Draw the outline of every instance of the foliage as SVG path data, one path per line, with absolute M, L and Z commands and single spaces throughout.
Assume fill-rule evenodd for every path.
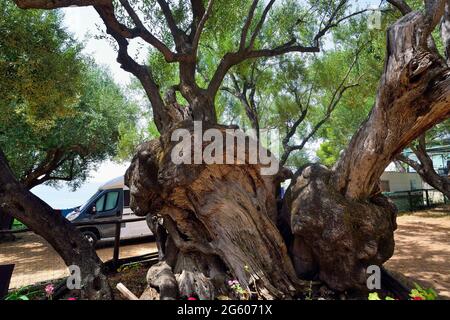
M 98 67 L 80 54 L 82 47 L 61 27 L 62 17 L 57 11 L 21 10 L 9 1 L 0 3 L 0 10 L 5 18 L 0 21 L 0 72 L 5 75 L 0 86 L 0 111 L 3 115 L 0 119 L 0 146 L 4 151 L 15 174 L 28 188 L 44 182 L 56 186 L 62 181 L 68 181 L 73 188 L 78 187 L 87 177 L 88 172 L 93 169 L 101 162 L 116 155 L 121 137 L 128 137 L 133 134 L 139 110 L 135 103 L 125 97 L 125 92 L 113 82 L 112 77 L 106 69 Z
M 228 283 L 228 285 L 234 294 L 241 300 L 249 300 L 250 296 L 249 292 L 247 290 L 243 289 L 239 282 L 236 280 L 229 280 Z
M 410 296 L 412 300 L 436 300 L 438 296 L 436 292 L 432 288 L 426 289 L 422 288 L 421 286 L 416 283 L 414 284 L 416 288 L 411 290 Z
M 117 270 L 117 272 L 121 272 L 135 270 L 141 268 L 143 266 L 142 263 L 138 262 L 134 263 L 132 263 L 120 266 Z
M 377 292 L 372 292 L 374 293 L 369 293 L 368 300 L 382 300 Z M 387 296 L 384 300 L 396 300 L 392 298 Z
M 61 27 L 62 17 L 60 13 L 53 11 L 46 12 L 37 10 L 31 11 L 20 10 L 10 1 L 1 1 L 0 6 L 0 14 L 2 18 L 0 22 L 0 71 L 2 78 L 0 89 L 0 110 L 3 120 L 20 113 L 26 121 L 38 127 L 48 125 L 54 118 L 66 113 L 65 106 L 74 102 L 81 89 L 84 68 L 81 56 L 81 46 Z
M 42 290 L 37 290 L 33 287 L 27 286 L 28 287 L 23 287 L 17 290 L 13 291 L 10 292 L 5 298 L 5 300 L 29 300 L 33 298 L 42 294 Z
M 422 288 L 421 286 L 416 283 L 414 283 L 415 287 L 416 288 L 412 289 L 409 295 L 410 296 L 410 300 L 435 300 L 439 297 L 438 296 L 434 289 L 431 288 L 427 289 Z M 397 300 L 393 298 L 388 296 L 387 296 L 383 299 L 380 297 L 378 292 L 373 292 L 368 294 L 368 300 Z

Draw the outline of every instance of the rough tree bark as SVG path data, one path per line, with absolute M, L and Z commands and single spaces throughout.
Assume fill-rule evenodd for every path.
M 418 144 L 417 147 L 411 146 L 411 148 L 418 159 L 418 162 L 402 154 L 397 155 L 397 159 L 410 166 L 419 174 L 424 181 L 434 188 L 442 192 L 446 197 L 450 199 L 450 179 L 446 176 L 440 176 L 434 169 L 433 162 L 427 153 L 426 146 L 426 139 L 425 135 L 421 135 L 418 140 Z
M 111 299 L 112 296 L 108 281 L 104 272 L 103 264 L 96 254 L 94 249 L 75 227 L 61 215 L 55 213 L 53 209 L 44 202 L 34 195 L 17 181 L 8 164 L 6 158 L 0 148 L 0 210 L 7 212 L 13 217 L 19 220 L 36 233 L 44 238 L 55 249 L 65 262 L 67 266 L 76 265 L 80 268 L 82 284 L 82 294 L 83 298 L 94 299 Z
M 450 72 L 443 58 L 429 45 L 432 41 L 430 35 L 443 14 L 445 1 L 426 1 L 426 12 L 411 12 L 392 25 L 387 32 L 387 53 L 384 72 L 380 83 L 374 108 L 369 117 L 354 136 L 349 146 L 332 170 L 316 165 L 310 166 L 297 173 L 297 177 L 286 198 L 283 222 L 290 226 L 294 236 L 290 241 L 290 248 L 296 270 L 300 276 L 317 276 L 333 289 L 342 290 L 365 287 L 366 269 L 369 265 L 380 265 L 392 256 L 394 248 L 395 208 L 386 198 L 379 194 L 378 181 L 385 168 L 403 148 L 435 124 L 450 116 Z
M 226 280 L 237 279 L 243 288 L 256 290 L 262 298 L 293 298 L 301 284 L 297 279 L 285 246 L 275 224 L 277 215 L 275 197 L 276 181 L 274 176 L 261 176 L 259 165 L 175 165 L 171 159 L 171 153 L 176 143 L 169 140 L 173 131 L 168 131 L 161 138 L 141 145 L 126 175 L 126 183 L 130 186 L 132 198 L 131 206 L 136 214 L 163 218 L 164 226 L 168 232 L 168 238 L 165 244 L 164 262 L 151 269 L 148 277 L 151 285 L 158 287 L 162 298 L 174 298 L 178 295 L 185 296 L 196 294 L 203 299 L 210 299 L 222 294 L 227 294 Z M 176 127 L 192 130 L 192 121 L 186 121 Z M 225 134 L 225 127 L 214 125 L 210 127 L 220 130 Z M 166 281 L 156 280 L 158 274 L 164 274 Z M 175 287 L 179 290 L 162 290 L 162 288 Z M 171 294 L 165 297 L 163 291 Z M 169 269 L 173 275 L 168 276 Z

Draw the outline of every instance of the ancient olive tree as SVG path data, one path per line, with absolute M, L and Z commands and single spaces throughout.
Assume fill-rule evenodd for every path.
M 158 265 L 150 269 L 147 277 L 151 287 L 156 288 L 163 299 L 194 293 L 203 298 L 213 298 L 228 291 L 226 279 L 237 279 L 244 288 L 250 288 L 263 298 L 293 298 L 302 286 L 298 276 L 316 275 L 333 289 L 342 290 L 361 287 L 364 282 L 365 268 L 371 264 L 381 264 L 391 256 L 394 248 L 395 208 L 377 192 L 378 179 L 389 161 L 410 142 L 430 127 L 448 117 L 450 110 L 446 101 L 449 94 L 448 67 L 432 44 L 431 33 L 444 15 L 444 1 L 427 1 L 425 10 L 408 13 L 391 26 L 387 34 L 388 48 L 385 67 L 374 107 L 369 118 L 362 126 L 333 170 L 316 165 L 310 166 L 299 172 L 286 200 L 283 216 L 293 234 L 285 242 L 276 226 L 278 215 L 275 199 L 276 184 L 284 177 L 261 175 L 261 165 L 175 164 L 170 157 L 177 143 L 170 138 L 176 129 L 194 130 L 193 121 L 201 121 L 204 129 L 213 128 L 225 135 L 227 127 L 218 124 L 215 106 L 215 99 L 224 78 L 231 68 L 249 59 L 266 58 L 294 52 L 319 52 L 322 40 L 328 31 L 361 11 L 351 11 L 347 1 L 309 1 L 305 4 L 293 1 L 193 1 L 68 0 L 14 0 L 20 7 L 50 9 L 74 5 L 94 7 L 106 25 L 106 30 L 116 41 L 118 48 L 118 63 L 139 79 L 151 102 L 155 123 L 162 136 L 139 147 L 126 176 L 132 195 L 132 207 L 138 215 L 150 215 L 150 220 L 162 220 L 168 236 L 163 245 L 164 258 Z M 164 97 L 151 68 L 134 60 L 128 51 L 129 42 L 138 37 L 160 52 L 166 62 L 177 66 L 178 82 L 166 88 Z M 198 76 L 197 71 L 207 49 L 216 53 L 216 69 L 210 74 Z M 273 28 L 264 28 L 266 21 L 277 20 Z M 212 38 L 219 39 L 216 46 L 210 46 L 207 41 Z M 269 41 L 260 41 L 262 32 L 268 34 Z M 199 141 L 200 149 L 206 149 L 209 144 Z

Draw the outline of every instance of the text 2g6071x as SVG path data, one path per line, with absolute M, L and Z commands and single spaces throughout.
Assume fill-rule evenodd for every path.
M 221 307 L 222 309 L 221 314 L 224 315 L 228 315 L 226 314 L 233 315 L 270 315 L 272 314 L 271 305 L 235 305 L 231 304 L 229 305 L 222 305 Z

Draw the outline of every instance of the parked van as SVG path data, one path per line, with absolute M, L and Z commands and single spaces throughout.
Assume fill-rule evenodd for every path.
M 70 222 L 94 222 L 107 221 L 119 216 L 124 220 L 136 218 L 129 206 L 130 202 L 130 190 L 124 183 L 124 177 L 120 176 L 102 185 L 98 190 L 84 205 L 68 214 L 66 217 Z M 77 227 L 93 246 L 100 240 L 114 238 L 115 234 L 115 224 L 99 224 L 101 225 L 83 226 Z M 120 239 L 126 239 L 143 237 L 153 235 L 145 220 L 136 222 L 122 223 L 121 230 L 121 235 Z

